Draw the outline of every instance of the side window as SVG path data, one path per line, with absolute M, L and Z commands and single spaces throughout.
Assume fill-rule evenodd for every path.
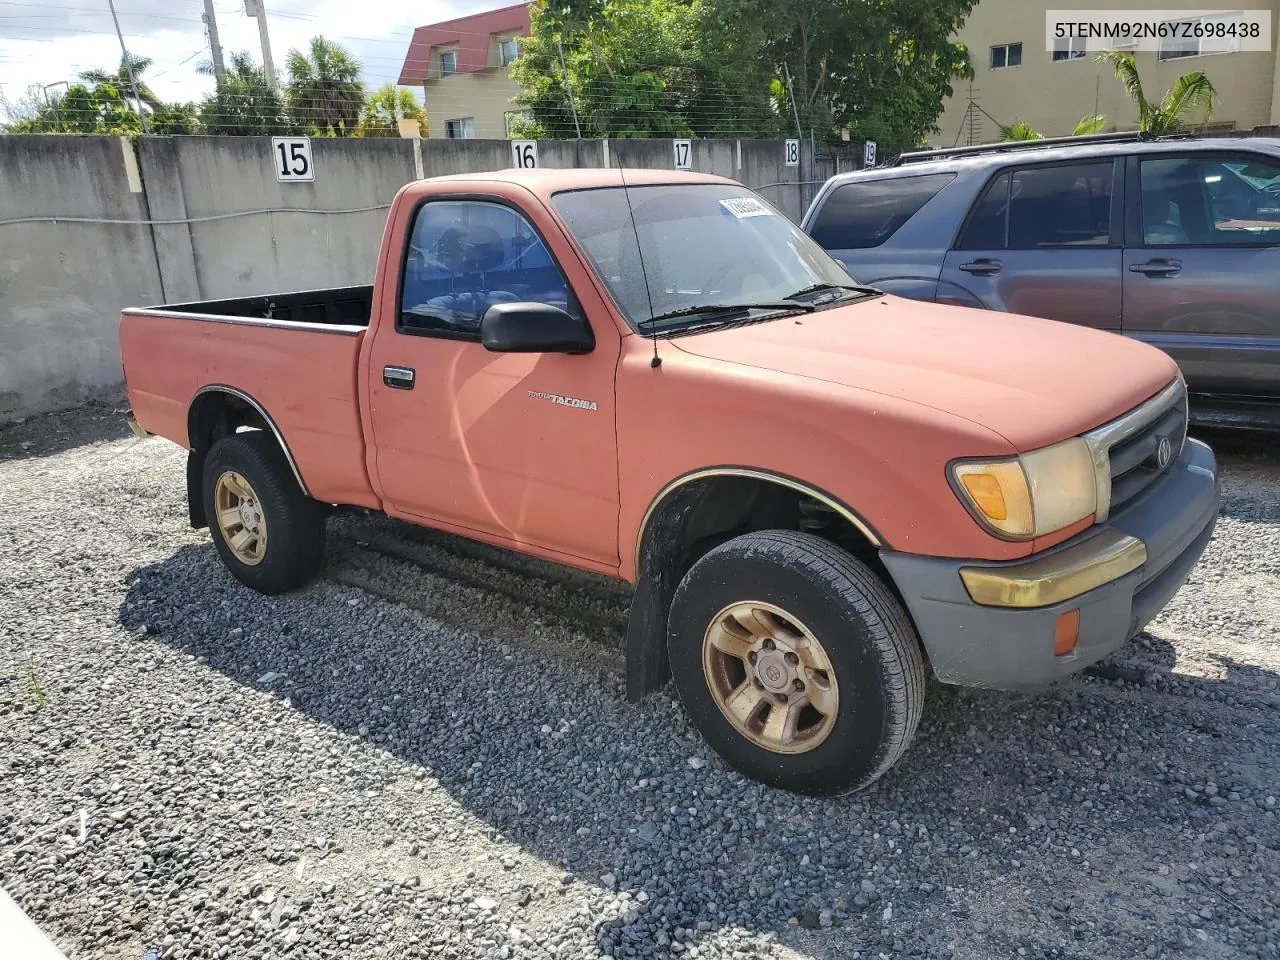
M 1140 163 L 1143 242 L 1147 245 L 1209 245 L 1280 244 L 1280 161 L 1258 155 L 1230 157 L 1185 157 L 1144 160 Z
M 1010 187 L 1008 249 L 1029 249 L 1048 246 L 1106 245 L 1110 242 L 1111 196 L 1113 162 L 1109 160 L 1098 163 L 1035 167 L 1014 171 Z
M 1108 160 L 1097 163 L 1032 167 L 1005 173 L 993 180 L 974 207 L 957 247 L 963 250 L 1033 249 L 1041 247 L 1106 245 L 1110 242 L 1111 196 L 1113 162 Z
M 962 250 L 1000 250 L 1005 248 L 1010 175 L 1006 172 L 994 179 L 973 209 L 957 247 Z
M 478 340 L 481 318 L 492 304 L 507 302 L 540 302 L 570 310 L 568 287 L 549 251 L 526 219 L 515 210 L 501 205 L 476 201 L 439 201 L 424 203 L 415 216 L 405 260 L 398 329 L 406 333 Z
M 892 236 L 947 184 L 954 179 L 955 174 L 934 174 L 921 176 L 850 182 L 835 188 L 827 198 L 810 228 L 810 234 L 819 245 L 828 250 L 866 249 L 881 245 Z

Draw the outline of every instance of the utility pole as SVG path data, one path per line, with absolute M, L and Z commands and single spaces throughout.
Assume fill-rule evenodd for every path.
M 132 87 L 139 114 L 143 135 L 148 133 L 148 125 L 133 66 L 126 48 L 114 5 L 114 0 L 107 0 L 111 12 L 121 49 L 123 62 L 126 67 L 128 76 Z
M 215 13 L 212 0 L 204 0 L 204 7 L 205 11 L 203 18 L 207 28 L 209 39 L 216 85 L 221 88 L 225 80 L 225 65 L 217 27 Z
M 265 5 L 265 0 L 245 0 L 245 9 L 246 15 L 257 19 L 258 23 L 263 61 L 264 72 L 269 85 L 273 90 L 279 90 L 279 84 L 271 51 Z

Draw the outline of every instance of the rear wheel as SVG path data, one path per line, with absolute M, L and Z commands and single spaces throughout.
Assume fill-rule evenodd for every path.
M 669 651 L 675 682 L 689 715 L 712 747 L 733 767 L 758 780 L 805 794 L 834 794 L 863 788 L 883 774 L 903 753 L 916 730 L 924 703 L 925 675 L 920 646 L 907 615 L 885 584 L 851 554 L 814 535 L 780 530 L 745 534 L 714 548 L 695 563 L 676 591 L 669 623 Z
M 202 485 L 206 513 L 215 547 L 231 573 L 244 584 L 265 594 L 276 594 L 301 587 L 315 577 L 323 565 L 325 532 L 323 507 L 303 493 L 275 438 L 266 432 L 248 431 L 219 439 L 210 450 L 205 462 Z

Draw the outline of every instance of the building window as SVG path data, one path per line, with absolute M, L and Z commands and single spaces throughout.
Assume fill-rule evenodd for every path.
M 1011 43 L 991 47 L 991 69 L 997 69 L 1020 66 L 1022 59 L 1022 43 Z
M 519 51 L 517 38 L 513 37 L 501 40 L 499 45 L 500 65 L 506 66 L 513 62 L 518 56 Z
M 508 111 L 505 115 L 505 119 L 506 135 L 508 139 L 514 139 L 518 131 L 513 132 L 513 128 L 526 124 L 532 121 L 532 114 L 528 111 Z
M 474 117 L 465 118 L 451 119 L 446 121 L 446 137 L 450 139 L 475 139 Z
M 440 53 L 440 77 L 447 77 L 456 74 L 456 61 L 457 55 L 456 51 L 448 51 Z
M 1241 14 L 1237 12 L 1170 22 L 1176 27 L 1175 36 L 1161 38 L 1158 56 L 1160 61 L 1212 54 L 1238 52 L 1240 28 L 1243 22 Z
M 1058 38 L 1054 40 L 1054 48 L 1052 54 L 1053 62 L 1081 59 L 1087 57 L 1087 42 L 1085 37 L 1074 37 Z

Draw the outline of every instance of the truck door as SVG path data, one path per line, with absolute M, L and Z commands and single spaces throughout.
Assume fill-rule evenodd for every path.
M 514 204 L 496 197 L 477 199 L 443 196 L 423 201 L 411 215 L 396 304 L 386 292 L 367 372 L 377 479 L 389 513 L 431 521 L 504 540 L 611 565 L 617 564 L 618 496 L 614 380 L 621 338 L 587 282 L 580 300 L 559 264 L 572 257 L 576 275 L 586 276 L 563 235 L 542 236 Z M 479 342 L 480 319 L 489 306 L 502 302 L 539 302 L 585 313 L 592 321 L 597 344 L 590 354 L 489 353 Z
M 1249 152 L 1174 152 L 1131 157 L 1123 307 L 1123 332 L 1166 350 L 1180 365 L 1192 391 L 1280 397 L 1280 158 Z
M 993 179 L 974 206 L 954 248 L 946 254 L 938 290 L 937 301 L 967 305 L 979 303 L 987 308 L 1069 322 L 1118 332 L 1121 324 L 1121 243 L 1123 212 L 1119 197 L 1123 163 L 1108 159 L 1028 166 L 1005 171 Z

